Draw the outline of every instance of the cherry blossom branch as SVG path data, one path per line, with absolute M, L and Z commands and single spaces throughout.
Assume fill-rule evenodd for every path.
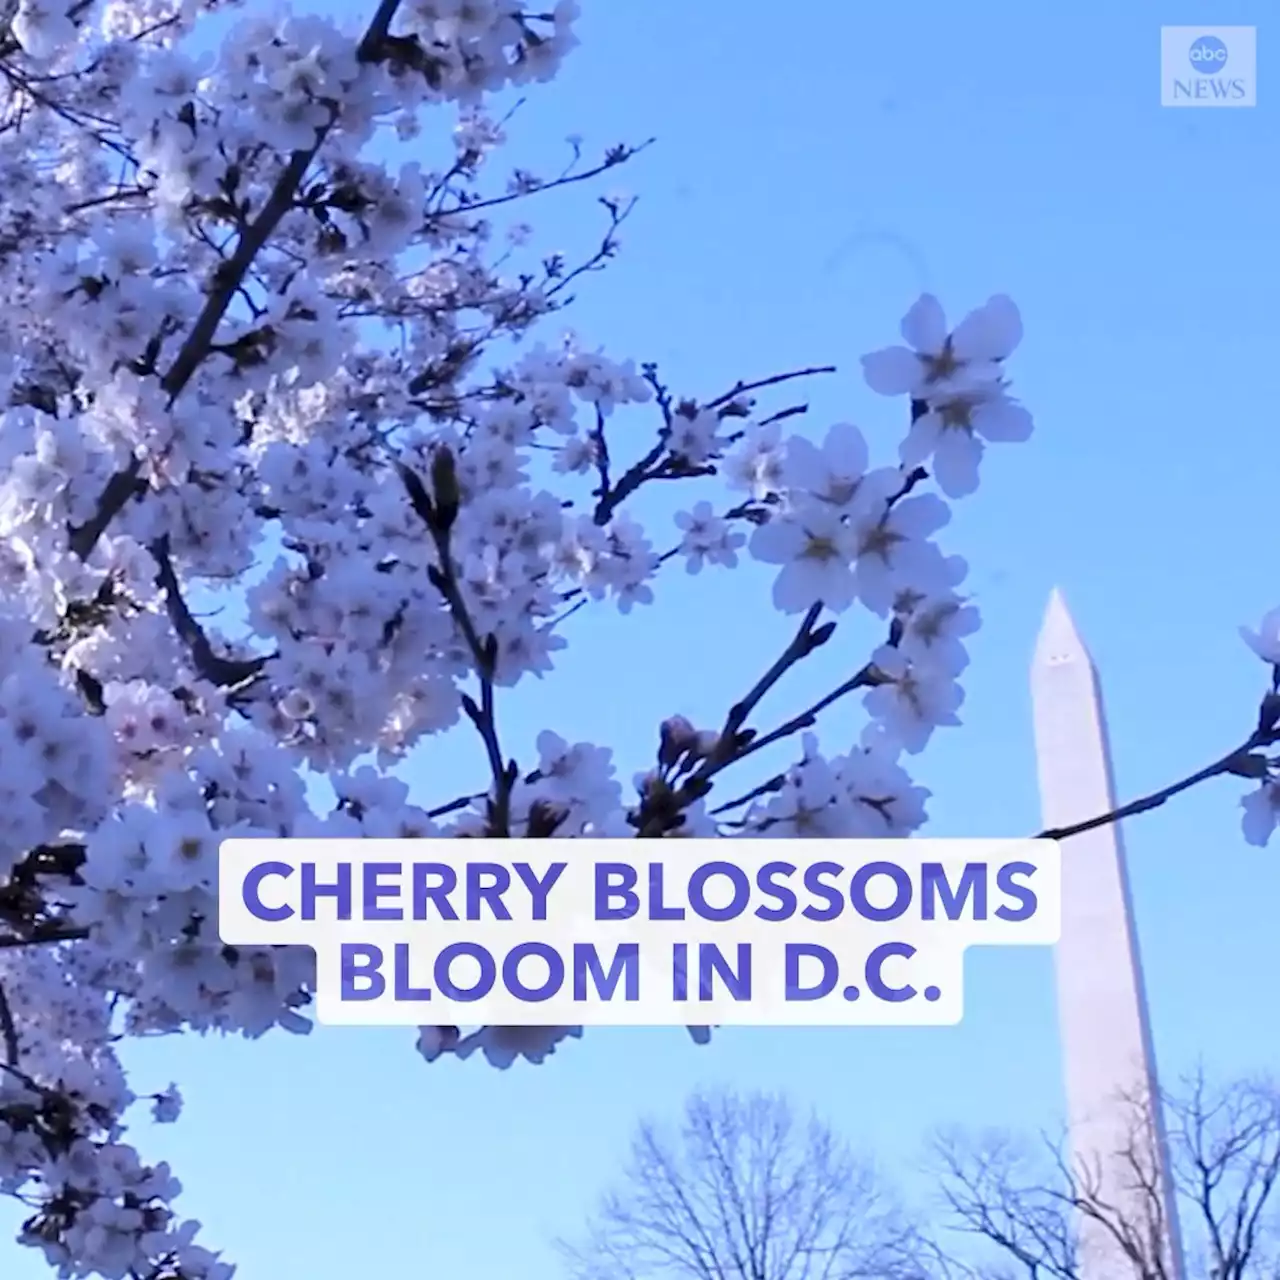
M 872 687 L 879 682 L 880 678 L 874 663 L 868 663 L 853 676 L 783 724 L 766 734 L 754 739 L 737 754 L 734 763 L 766 747 L 813 726 L 821 712 L 857 689 Z M 710 811 L 714 815 L 724 813 L 780 789 L 786 781 L 786 773 L 779 773 L 740 796 Z M 899 628 L 895 625 L 891 629 L 887 645 L 895 648 L 899 640 Z
M 754 392 L 805 377 L 838 372 L 835 365 L 823 365 L 779 374 L 748 382 L 739 381 L 728 391 L 708 402 L 707 408 L 719 408 Z
M 469 794 L 457 797 L 450 801 L 428 810 L 426 815 L 428 819 L 435 819 L 464 809 L 476 802 L 485 798 L 486 793 Z
M 799 661 L 827 642 L 834 633 L 836 626 L 835 621 L 829 621 L 815 630 L 815 624 L 824 607 L 821 602 L 809 606 L 794 637 L 781 654 L 741 701 L 730 709 L 720 738 L 721 744 L 732 738 L 744 736 L 740 733 L 751 713 L 771 688 Z M 719 744 L 712 754 L 709 764 L 715 764 L 721 751 Z
M 1269 775 L 1268 761 L 1254 752 L 1280 741 L 1280 698 L 1268 694 L 1261 709 L 1258 729 L 1238 746 L 1210 764 L 1174 783 L 1089 819 L 1059 827 L 1045 829 L 1035 834 L 1037 839 L 1063 840 L 1157 809 L 1175 797 L 1215 777 L 1228 775 L 1261 780 Z M 754 739 L 735 758 L 739 760 L 785 737 L 812 726 L 820 712 L 854 689 L 876 683 L 874 666 L 869 664 L 852 678 L 794 718 L 770 733 Z M 726 813 L 780 789 L 785 784 L 786 774 L 779 773 L 745 793 L 711 810 L 712 815 Z
M 555 279 L 555 283 L 544 290 L 545 301 L 563 309 L 574 301 L 574 295 L 562 296 L 573 283 L 586 275 L 604 270 L 617 254 L 619 242 L 616 234 L 635 207 L 634 199 L 622 207 L 607 197 L 601 197 L 599 202 L 608 211 L 610 219 L 609 226 L 593 253 L 571 270 L 565 272 L 563 262 L 558 259 L 544 259 L 543 266 L 544 274 L 548 280 Z
M 1036 838 L 1062 840 L 1154 810 L 1186 791 L 1212 778 L 1229 775 L 1262 780 L 1270 775 L 1267 758 L 1252 753 L 1280 741 L 1280 697 L 1271 692 L 1264 698 L 1260 709 L 1258 726 L 1252 734 L 1236 748 L 1198 771 L 1166 787 L 1087 820 L 1064 826 L 1040 831 Z
M 1270 693 L 1263 701 L 1257 729 L 1238 746 L 1203 768 L 1167 786 L 1086 820 L 1037 832 L 1036 839 L 1062 840 L 1155 810 L 1179 795 L 1215 777 L 1234 776 L 1260 780 L 1270 775 L 1266 758 L 1252 753 L 1280 742 L 1280 697 Z M 856 688 L 876 683 L 874 666 L 869 664 L 851 679 L 771 733 L 753 739 L 734 759 L 739 760 L 798 731 L 812 726 L 820 712 Z M 786 774 L 780 773 L 710 811 L 714 815 L 726 813 L 780 789 L 785 784 Z
M 30 850 L 14 867 L 7 882 L 0 888 L 0 924 L 13 932 L 0 936 L 0 950 L 80 940 L 88 935 L 87 930 L 70 924 L 63 918 L 49 915 L 40 880 L 44 876 L 58 877 L 75 882 L 85 859 L 85 845 L 78 843 L 41 844 Z
M 769 691 L 800 661 L 828 642 L 837 627 L 834 621 L 815 626 L 824 607 L 819 601 L 806 612 L 794 636 L 780 655 L 742 699 L 731 707 L 715 744 L 692 773 L 674 789 L 661 780 L 649 788 L 633 820 L 639 838 L 660 837 L 678 825 L 682 811 L 711 790 L 713 778 L 721 771 L 750 753 L 756 731 L 744 727 L 751 714 Z
M 210 351 L 216 331 L 253 262 L 293 204 L 298 187 L 339 116 L 336 108 L 327 122 L 316 128 L 314 141 L 310 147 L 294 152 L 256 218 L 244 229 L 230 258 L 219 264 L 210 281 L 206 303 L 160 383 L 172 403 L 179 396 Z M 144 459 L 135 457 L 127 466 L 110 478 L 89 521 L 68 530 L 70 550 L 81 560 L 87 560 L 106 528 L 138 491 Z M 378 58 L 400 0 L 382 0 L 357 48 L 357 60 L 368 63 Z
M 266 663 L 266 658 L 239 660 L 223 658 L 215 652 L 208 637 L 186 604 L 170 556 L 170 541 L 167 534 L 151 544 L 150 552 L 157 565 L 156 585 L 164 592 L 166 610 L 177 634 L 189 651 L 197 673 L 214 685 L 225 688 L 239 687 L 259 676 Z
M 779 773 L 759 784 L 741 795 L 710 810 L 712 815 L 716 816 L 744 806 L 764 796 L 781 790 L 786 780 L 786 774 Z
M 611 487 L 604 482 L 592 495 L 598 499 L 593 515 L 593 522 L 599 526 L 607 524 L 622 503 L 647 482 L 660 479 L 673 479 L 708 473 L 701 468 L 686 469 L 672 468 L 672 459 L 666 457 L 675 408 L 668 389 L 658 379 L 656 365 L 644 366 L 643 375 L 653 390 L 664 420 L 657 441 L 651 449 L 623 473 Z M 778 374 L 750 382 L 738 382 L 734 387 L 707 403 L 706 408 L 724 408 L 750 392 L 806 377 L 837 372 L 834 365 L 810 367 Z M 598 449 L 605 448 L 603 426 L 601 422 L 593 434 Z
M 763 503 L 747 500 L 724 512 L 717 518 L 726 522 L 742 519 L 756 526 L 764 521 L 767 509 Z M 560 594 L 559 599 L 561 603 L 575 602 L 570 609 L 557 616 L 552 625 L 558 625 L 587 604 L 585 588 L 575 587 Z M 658 555 L 654 562 L 656 567 L 667 564 L 681 553 L 682 543 L 678 543 Z
M 763 696 L 795 663 L 829 639 L 837 624 L 833 620 L 814 630 L 813 625 L 823 606 L 820 602 L 810 607 L 791 643 L 756 686 L 732 709 L 715 747 L 702 757 L 702 762 L 675 791 L 664 785 L 654 787 L 652 797 L 647 794 L 635 819 L 639 836 L 660 835 L 671 827 L 656 828 L 657 815 L 664 810 L 670 823 L 686 806 L 710 792 L 712 779 L 726 767 L 815 724 L 818 714 L 853 691 L 883 682 L 883 675 L 872 661 L 808 708 L 761 737 L 753 730 L 742 732 L 742 725 Z M 889 509 L 908 495 L 930 475 L 924 467 L 915 467 L 904 477 L 903 484 L 888 502 Z M 751 793 L 713 811 L 718 814 L 782 786 L 786 774 L 779 774 Z M 890 624 L 886 647 L 896 648 L 901 642 L 904 624 L 896 616 Z M 653 816 L 646 813 L 646 804 L 655 811 Z
M 605 416 L 602 408 L 597 404 L 595 409 L 596 425 L 589 434 L 594 447 L 594 461 L 599 483 L 592 496 L 597 497 L 600 504 L 605 501 L 611 491 L 611 480 L 610 475 L 611 459 L 605 431 Z
M 860 671 L 800 713 L 770 732 L 755 739 L 738 754 L 735 761 L 743 759 L 785 738 L 812 727 L 820 713 L 852 692 L 862 688 L 869 688 L 883 681 L 874 664 L 868 663 Z
M 510 837 L 510 800 L 519 772 L 516 760 L 505 761 L 496 725 L 495 680 L 498 652 L 496 636 L 481 637 L 467 607 L 458 580 L 451 547 L 451 531 L 458 513 L 460 499 L 454 457 L 445 446 L 434 450 L 430 467 L 434 498 L 418 476 L 399 461 L 394 465 L 414 510 L 430 532 L 440 564 L 428 568 L 428 577 L 443 597 L 471 655 L 480 685 L 481 699 L 479 705 L 467 694 L 462 695 L 462 706 L 483 741 L 493 780 L 493 793 L 489 807 L 490 834 L 496 837 Z
M 497 196 L 459 203 L 455 206 L 434 211 L 432 216 L 450 218 L 498 207 L 521 200 L 529 196 L 588 181 L 630 160 L 653 144 L 657 139 L 650 138 L 636 145 L 620 144 L 606 151 L 603 161 L 586 170 L 572 172 L 572 166 L 554 179 L 519 184 L 516 190 Z M 578 150 L 574 162 L 581 157 Z

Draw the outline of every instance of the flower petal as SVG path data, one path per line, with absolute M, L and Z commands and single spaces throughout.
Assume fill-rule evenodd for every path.
M 968 496 L 979 488 L 979 465 L 984 452 L 981 441 L 963 432 L 949 431 L 944 434 L 935 453 L 933 463 L 934 475 L 940 490 L 950 498 L 957 499 Z
M 936 296 L 925 293 L 917 300 L 903 318 L 900 328 L 904 340 L 916 351 L 924 355 L 935 356 L 941 352 L 948 336 L 945 312 Z
M 918 355 L 907 347 L 895 346 L 863 356 L 861 362 L 865 381 L 872 391 L 884 395 L 902 395 L 913 394 L 921 387 L 924 377 L 924 370 Z
M 1029 439 L 1033 433 L 1034 424 L 1031 414 L 1021 404 L 1003 397 L 978 403 L 970 416 L 974 430 L 986 440 L 1001 443 L 1021 443 Z
M 788 440 L 784 463 L 783 472 L 788 487 L 800 489 L 810 493 L 821 492 L 829 481 L 829 470 L 824 455 L 812 441 L 802 436 L 793 436 Z
M 770 564 L 785 565 L 793 561 L 800 552 L 805 542 L 805 532 L 794 522 L 784 519 L 773 519 L 753 530 L 749 545 L 749 552 L 754 559 Z
M 970 313 L 958 324 L 952 335 L 952 350 L 960 360 L 968 361 L 1001 360 L 1007 358 L 1020 343 L 1023 333 L 1022 321 L 1016 304 L 1006 295 L 994 295 L 981 307 Z
M 841 478 L 854 479 L 864 475 L 869 464 L 870 457 L 868 445 L 862 431 L 853 423 L 836 423 L 831 426 L 824 440 L 823 452 L 832 471 Z
M 899 447 L 899 457 L 903 467 L 911 469 L 926 464 L 938 446 L 942 433 L 941 417 L 937 414 L 931 412 L 923 415 L 914 422 Z

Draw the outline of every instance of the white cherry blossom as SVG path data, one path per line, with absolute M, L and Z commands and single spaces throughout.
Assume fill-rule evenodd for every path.
M 689 512 L 677 512 L 674 520 L 683 533 L 679 550 L 686 558 L 686 569 L 691 574 L 698 574 L 706 563 L 734 569 L 738 562 L 738 551 L 747 541 L 746 534 L 732 527 L 729 522 L 717 515 L 709 502 L 700 500 Z
M 970 313 L 949 333 L 942 305 L 932 294 L 925 294 L 911 307 L 901 322 L 901 334 L 908 345 L 891 347 L 862 357 L 863 372 L 870 389 L 885 395 L 906 395 L 929 402 L 954 391 L 985 386 L 1000 379 L 1000 363 L 1010 356 L 1022 339 L 1022 325 L 1017 306 L 1004 295 L 993 296 L 984 306 Z
M 1273 666 L 1280 666 L 1280 608 L 1268 611 L 1263 617 L 1257 630 L 1241 626 L 1239 633 L 1251 650 L 1265 662 Z
M 830 427 L 820 448 L 802 436 L 795 436 L 788 441 L 782 473 L 786 486 L 839 508 L 845 508 L 853 501 L 868 471 L 870 455 L 867 443 L 861 431 L 854 424 L 842 423 Z
M 725 476 L 731 488 L 748 492 L 753 499 L 761 500 L 779 492 L 781 488 L 784 457 L 781 430 L 776 422 L 749 425 L 741 442 L 728 454 L 725 464 Z
M 1265 847 L 1280 821 L 1280 782 L 1269 780 L 1242 798 L 1242 832 L 1246 841 L 1256 847 Z
M 876 685 L 863 697 L 864 705 L 870 714 L 881 721 L 907 752 L 917 755 L 927 745 L 936 727 L 959 725 L 958 711 L 963 701 L 963 691 L 949 672 L 916 662 L 896 648 L 885 646 L 874 652 L 871 659 L 876 671 Z
M 928 539 L 948 523 L 951 514 L 945 503 L 934 494 L 914 494 L 892 504 L 873 492 L 857 505 L 849 520 L 855 541 L 857 595 L 867 607 L 882 617 L 888 614 L 902 589 L 930 594 L 944 586 L 948 575 L 946 560 L 939 547 Z
M 836 510 L 814 504 L 771 520 L 752 533 L 749 547 L 751 554 L 761 562 L 782 566 L 773 586 L 773 602 L 783 613 L 800 613 L 819 601 L 833 611 L 842 612 L 851 606 L 857 593 L 852 563 L 857 552 L 857 533 Z

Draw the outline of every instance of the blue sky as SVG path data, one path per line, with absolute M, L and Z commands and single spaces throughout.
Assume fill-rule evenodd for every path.
M 811 387 L 814 430 L 843 417 L 859 422 L 887 461 L 901 431 L 897 407 L 860 386 L 857 356 L 894 340 L 899 316 L 923 288 L 936 292 L 955 317 L 999 290 L 1020 302 L 1028 334 L 1012 373 L 1039 426 L 1032 444 L 996 451 L 980 492 L 959 509 L 946 543 L 969 558 L 985 628 L 973 643 L 964 729 L 941 735 L 917 765 L 939 836 L 1022 835 L 1038 826 L 1026 667 L 1048 590 L 1060 583 L 1103 674 L 1121 792 L 1137 795 L 1201 766 L 1247 734 L 1264 673 L 1235 632 L 1280 600 L 1267 514 L 1275 498 L 1273 378 L 1280 271 L 1275 235 L 1277 127 L 1263 5 L 1147 3 L 874 5 L 822 0 L 789 9 L 756 1 L 584 0 L 583 43 L 556 84 L 531 94 L 513 134 L 521 163 L 552 162 L 567 133 L 596 144 L 659 137 L 617 183 L 641 196 L 616 268 L 585 287 L 574 324 L 616 354 L 656 360 L 681 393 L 709 396 L 741 378 L 832 361 L 842 372 Z M 495 1073 L 477 1062 L 422 1064 L 403 1030 L 319 1030 L 307 1040 L 143 1042 L 127 1050 L 138 1089 L 180 1081 L 189 1103 L 180 1125 L 140 1134 L 148 1155 L 171 1160 L 187 1189 L 180 1203 L 240 1265 L 243 1280 L 383 1275 L 556 1276 L 549 1238 L 574 1231 L 617 1165 L 641 1114 L 674 1114 L 696 1084 L 776 1088 L 815 1108 L 907 1180 L 931 1128 L 944 1122 L 1020 1127 L 1054 1125 L 1061 1103 L 1049 953 L 1016 949 L 970 956 L 965 1023 L 946 1030 L 728 1030 L 699 1050 L 678 1030 L 594 1031 L 542 1067 Z M 1280 1059 L 1273 918 L 1280 877 L 1276 853 L 1247 848 L 1238 834 L 1238 784 L 1226 780 L 1131 824 L 1126 833 L 1158 1055 L 1168 1077 L 1204 1058 L 1215 1074 L 1243 1073 Z M 676 712 L 713 725 L 775 655 L 789 624 L 769 612 L 765 571 L 687 579 L 676 567 L 654 607 L 622 620 L 604 610 L 577 615 L 564 672 L 510 700 L 503 726 L 517 751 L 543 728 L 617 746 L 626 776 L 648 759 L 658 718 Z M 1257 23 L 1261 104 L 1255 110 L 1180 112 L 1158 105 L 1159 25 Z M 851 625 L 771 703 L 785 714 L 862 662 L 873 633 Z M 470 742 L 456 738 L 425 752 L 412 774 L 424 797 L 448 798 L 484 769 Z M 546 248 L 586 246 L 598 213 L 582 188 L 529 210 Z M 824 722 L 826 745 L 842 749 L 861 724 L 854 706 Z M 47 1274 L 36 1256 L 3 1245 L 6 1276 L 30 1280 Z

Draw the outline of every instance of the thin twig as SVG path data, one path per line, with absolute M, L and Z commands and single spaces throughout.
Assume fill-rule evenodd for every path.
M 1173 784 L 1090 819 L 1060 827 L 1042 830 L 1035 838 L 1053 840 L 1063 840 L 1161 807 L 1169 800 L 1211 778 L 1231 774 L 1237 776 L 1254 776 L 1243 762 L 1250 752 L 1275 740 L 1273 734 L 1265 734 L 1260 731 L 1254 734 L 1237 748 L 1204 768 Z
M 464 809 L 477 801 L 485 798 L 485 793 L 461 796 L 428 811 L 426 815 L 428 819 L 435 819 Z
M 801 378 L 838 372 L 836 366 L 826 365 L 806 368 L 775 375 L 749 382 L 739 382 L 727 392 L 708 403 L 707 408 L 717 408 L 730 403 L 749 393 Z
M 760 750 L 796 733 L 813 726 L 821 712 L 858 688 L 873 686 L 876 681 L 876 667 L 869 663 L 852 677 L 801 712 L 765 735 L 753 739 L 738 752 L 731 763 L 736 763 Z M 786 780 L 786 773 L 779 773 L 740 796 L 713 809 L 712 814 L 717 815 L 742 806 L 782 788 Z
M 656 368 L 651 365 L 645 367 L 644 378 L 653 389 L 664 419 L 657 441 L 652 448 L 621 475 L 611 488 L 604 486 L 593 494 L 599 498 L 593 514 L 593 521 L 598 527 L 606 524 L 624 501 L 649 480 L 684 477 L 663 471 L 673 421 L 673 409 L 669 391 L 658 380 Z M 711 409 L 723 408 L 751 392 L 806 377 L 836 372 L 835 366 L 817 366 L 782 373 L 749 382 L 739 382 L 731 389 L 708 402 L 705 407 Z M 705 470 L 686 474 L 708 474 Z
M 772 731 L 753 740 L 737 755 L 736 760 L 740 760 L 795 733 L 813 726 L 820 713 L 850 693 L 860 688 L 871 687 L 876 681 L 876 667 L 869 663 L 853 676 L 794 717 Z
M 481 199 L 436 211 L 432 216 L 440 218 L 464 217 L 478 211 L 491 209 L 524 199 L 531 195 L 539 194 L 590 180 L 629 161 L 652 145 L 657 139 L 651 137 L 640 144 L 617 147 L 607 153 L 604 160 L 590 168 L 573 173 L 564 173 L 554 179 L 531 186 L 522 186 L 517 190 L 498 196 Z
M 658 788 L 645 798 L 635 819 L 638 837 L 649 838 L 661 836 L 674 825 L 685 808 L 708 793 L 717 774 L 752 753 L 755 731 L 743 729 L 747 720 L 764 697 L 790 669 L 830 639 L 836 624 L 828 622 L 815 629 L 815 624 L 824 607 L 819 601 L 806 612 L 795 634 L 781 654 L 743 698 L 730 709 L 715 746 L 695 771 L 674 789 Z
M 807 610 L 795 634 L 781 654 L 742 700 L 730 709 L 719 741 L 727 747 L 726 753 L 733 749 L 725 743 L 742 729 L 751 713 L 764 697 L 795 664 L 829 639 L 835 624 L 831 623 L 815 633 L 814 626 L 824 607 L 820 601 Z M 712 762 L 716 761 L 716 753 L 712 752 Z
M 1180 794 L 1212 778 L 1227 775 L 1256 777 L 1258 772 L 1244 761 L 1249 753 L 1277 741 L 1274 732 L 1259 730 L 1238 747 L 1202 769 L 1166 787 L 1086 820 L 1064 826 L 1042 830 L 1033 838 L 1059 841 L 1154 810 Z M 819 713 L 855 689 L 873 684 L 875 680 L 874 664 L 869 664 L 852 678 L 770 733 L 753 739 L 734 756 L 733 764 L 800 730 L 813 726 Z M 787 775 L 779 773 L 745 793 L 711 810 L 713 815 L 724 813 L 780 789 Z
M 739 796 L 716 807 L 710 811 L 714 817 L 748 804 L 757 799 L 780 790 L 785 783 L 786 779 L 786 774 L 778 774 Z

